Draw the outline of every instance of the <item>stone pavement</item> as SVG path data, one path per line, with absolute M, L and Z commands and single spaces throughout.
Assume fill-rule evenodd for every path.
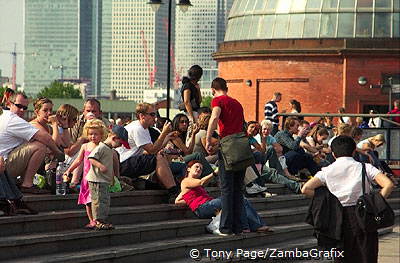
M 400 226 L 398 223 L 393 230 L 393 232 L 382 236 L 379 239 L 379 253 L 378 262 L 381 263 L 391 263 L 400 262 Z

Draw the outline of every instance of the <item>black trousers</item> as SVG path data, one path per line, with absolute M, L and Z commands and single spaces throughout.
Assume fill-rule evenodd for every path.
M 355 213 L 355 206 L 349 207 L 343 207 L 343 216 L 342 231 L 344 239 L 344 259 L 339 262 L 358 263 L 376 263 L 378 258 L 378 235 L 377 231 L 371 232 L 365 232 L 359 227 Z

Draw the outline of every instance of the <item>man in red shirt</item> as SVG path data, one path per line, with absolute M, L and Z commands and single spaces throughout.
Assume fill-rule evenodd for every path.
M 211 139 L 213 133 L 217 127 L 221 138 L 237 133 L 243 132 L 244 117 L 243 113 L 243 109 L 241 105 L 237 100 L 232 98 L 227 95 L 228 88 L 225 80 L 221 78 L 217 78 L 213 80 L 211 85 L 212 93 L 214 97 L 211 103 L 212 109 L 212 113 L 207 132 L 206 143 L 207 152 L 212 150 Z M 243 204 L 243 181 L 245 174 L 245 170 L 239 171 L 231 171 L 225 170 L 224 162 L 220 152 L 219 155 L 219 173 L 221 185 L 221 194 L 222 210 L 220 228 L 213 233 L 224 236 L 241 233 L 242 231 L 240 220 Z
M 394 103 L 394 109 L 391 111 L 387 113 L 389 114 L 400 114 L 400 100 L 395 100 Z M 393 117 L 392 120 L 398 123 L 400 123 L 400 117 Z

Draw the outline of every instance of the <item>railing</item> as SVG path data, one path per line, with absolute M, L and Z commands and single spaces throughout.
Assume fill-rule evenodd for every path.
M 377 134 L 383 134 L 385 138 L 386 142 L 383 146 L 379 147 L 376 149 L 379 154 L 379 158 L 382 160 L 391 161 L 400 161 L 400 124 L 388 119 L 388 118 L 400 116 L 400 114 L 347 114 L 349 113 L 341 114 L 330 114 L 308 113 L 299 113 L 301 114 L 293 113 L 279 113 L 278 115 L 287 117 L 292 116 L 315 117 L 365 117 L 369 118 L 374 117 L 380 117 L 384 121 L 392 124 L 398 127 L 382 128 L 363 128 L 363 134 L 362 139 L 367 139 L 365 138 L 371 137 Z

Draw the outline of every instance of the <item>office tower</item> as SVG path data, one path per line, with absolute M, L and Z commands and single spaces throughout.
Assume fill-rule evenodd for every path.
M 116 91 L 118 97 L 126 99 L 132 99 L 138 102 L 143 101 L 143 94 L 144 90 L 154 87 L 165 87 L 167 78 L 167 58 L 168 46 L 167 42 L 168 8 L 168 0 L 163 3 L 156 14 L 150 7 L 145 0 L 114 0 L 112 3 L 112 55 L 111 62 L 112 66 L 111 75 L 111 89 Z M 171 30 L 172 41 L 174 38 L 174 24 L 171 23 L 172 31 Z M 174 12 L 172 12 L 172 21 L 174 21 Z M 175 2 L 172 8 L 175 9 Z
M 176 71 L 181 76 L 187 75 L 187 71 L 192 65 L 197 64 L 203 68 L 204 72 L 203 77 L 200 83 L 203 94 L 210 95 L 208 91 L 211 82 L 218 74 L 217 62 L 213 60 L 212 53 L 216 52 L 218 44 L 224 40 L 226 22 L 228 13 L 233 1 L 234 0 L 190 0 L 193 5 L 185 14 L 177 10 L 176 15 L 175 51 Z

